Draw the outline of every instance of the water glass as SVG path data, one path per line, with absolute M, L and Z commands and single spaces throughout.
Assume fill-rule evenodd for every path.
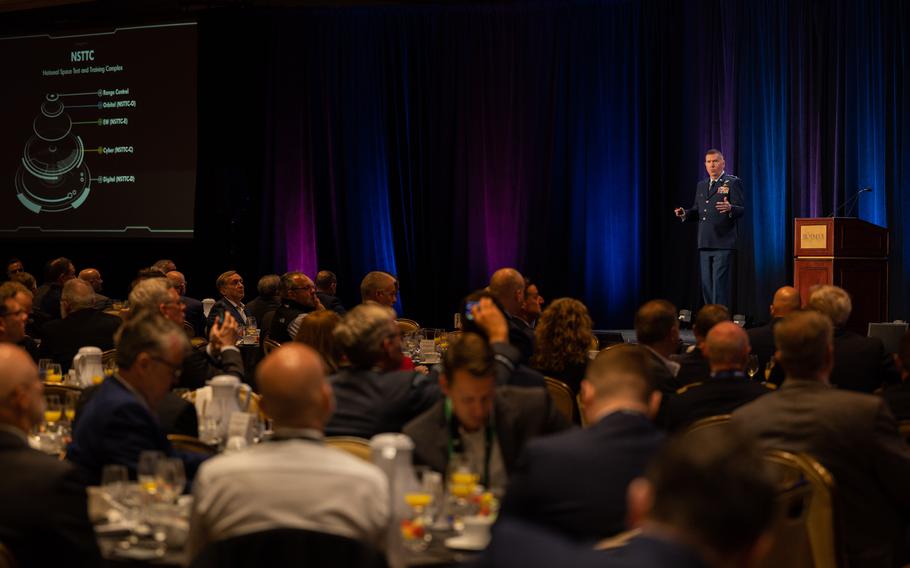
M 167 458 L 159 461 L 157 465 L 156 476 L 158 487 L 158 493 L 162 500 L 167 503 L 174 503 L 182 493 L 186 483 L 186 479 L 184 465 L 181 459 L 177 458 Z
M 751 380 L 753 379 L 760 369 L 759 362 L 758 358 L 756 354 L 749 354 L 746 368 L 746 372 Z
M 137 469 L 137 476 L 139 484 L 146 493 L 150 495 L 155 496 L 158 490 L 157 475 L 159 462 L 165 459 L 163 452 L 146 450 L 140 453 Z

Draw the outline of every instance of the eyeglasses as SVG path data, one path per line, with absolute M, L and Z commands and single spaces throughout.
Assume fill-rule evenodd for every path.
M 179 378 L 182 373 L 182 365 L 178 365 L 171 362 L 161 357 L 153 354 L 150 358 L 165 365 L 170 368 L 175 378 Z

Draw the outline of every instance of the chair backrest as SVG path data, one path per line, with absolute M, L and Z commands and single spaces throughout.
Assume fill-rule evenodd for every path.
M 574 413 L 574 397 L 571 388 L 566 384 L 556 379 L 549 377 L 544 377 L 547 389 L 553 402 L 557 409 L 566 417 L 567 421 L 572 422 Z
M 404 335 L 418 331 L 420 329 L 420 325 L 416 321 L 409 319 L 403 318 L 399 318 L 396 322 L 402 334 Z
M 184 321 L 183 326 L 188 339 L 192 339 L 196 336 L 195 329 L 189 322 Z
M 271 339 L 266 339 L 263 344 L 263 350 L 266 356 L 274 350 L 281 346 L 281 343 Z
M 203 442 L 198 438 L 179 434 L 168 434 L 167 437 L 174 449 L 195 453 L 207 455 L 215 455 L 217 452 L 217 448 Z
M 836 538 L 834 500 L 835 482 L 830 473 L 811 456 L 778 450 L 768 450 L 763 457 L 774 475 L 778 490 L 776 500 L 777 510 L 772 529 L 773 542 L 769 552 L 760 565 L 769 568 L 809 567 L 814 568 L 837 568 L 843 558 Z
M 117 352 L 116 349 L 111 349 L 102 352 L 102 364 L 106 366 L 109 363 L 115 360 Z
M 686 434 L 692 433 L 704 429 L 711 428 L 726 427 L 731 417 L 730 413 L 729 414 L 718 415 L 706 417 L 698 420 L 691 424 L 684 432 Z
M 192 562 L 191 568 L 227 568 L 255 566 L 295 566 L 369 568 L 386 568 L 387 564 L 384 556 L 374 549 L 353 539 L 336 535 L 300 529 L 282 528 L 247 534 L 214 542 L 201 552 Z
M 340 449 L 349 453 L 367 462 L 372 462 L 369 440 L 353 436 L 332 436 L 325 439 L 326 445 Z

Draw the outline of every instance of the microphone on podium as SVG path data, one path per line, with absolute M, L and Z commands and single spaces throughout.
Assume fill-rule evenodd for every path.
M 853 205 L 859 198 L 860 195 L 864 193 L 873 191 L 873 187 L 862 187 L 853 194 L 850 199 L 849 199 L 833 210 L 831 214 L 826 217 L 835 217 L 837 213 L 842 210 L 849 211 L 849 207 Z

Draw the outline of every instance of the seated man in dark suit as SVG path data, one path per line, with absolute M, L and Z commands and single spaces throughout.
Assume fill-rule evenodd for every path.
M 276 311 L 281 305 L 281 299 L 279 293 L 281 278 L 278 274 L 268 274 L 261 277 L 257 284 L 257 288 L 258 296 L 246 305 L 249 312 L 255 319 L 259 328 L 264 328 L 265 314 Z
M 593 550 L 587 545 L 574 543 L 541 527 L 503 516 L 493 529 L 491 544 L 477 565 L 486 568 L 545 568 L 568 566 L 575 568 L 709 568 L 759 566 L 771 543 L 769 531 L 775 510 L 775 488 L 763 464 L 760 452 L 753 440 L 733 430 L 706 429 L 687 435 L 673 438 L 660 450 L 643 477 L 633 481 L 628 490 L 630 525 L 640 531 L 627 533 L 603 543 L 603 550 Z
M 79 279 L 71 279 L 64 284 L 61 299 L 61 314 L 63 319 L 47 321 L 42 330 L 43 340 L 39 350 L 41 358 L 49 358 L 61 364 L 64 372 L 68 371 L 74 357 L 80 348 L 86 346 L 95 346 L 104 351 L 112 349 L 114 344 L 113 336 L 122 323 L 122 318 L 94 309 L 95 297 L 91 285 Z
M 371 302 L 357 306 L 346 313 L 334 332 L 335 338 L 351 365 L 329 378 L 336 398 L 336 409 L 326 428 L 327 436 L 348 435 L 369 438 L 376 434 L 386 432 L 399 432 L 406 423 L 425 411 L 441 397 L 437 372 L 433 369 L 427 375 L 417 371 L 402 371 L 401 332 L 395 322 L 395 314 L 392 309 Z M 516 349 L 508 344 L 508 328 L 504 317 L 491 298 L 482 298 L 472 311 L 474 322 L 483 330 L 495 354 L 495 369 L 497 384 L 507 384 L 516 366 L 519 355 Z
M 504 310 L 509 326 L 509 342 L 521 351 L 521 358 L 520 363 L 527 364 L 534 353 L 535 334 L 530 325 L 519 317 L 525 300 L 525 279 L 515 268 L 501 268 L 492 274 L 488 290 L 495 297 Z
M 189 347 L 185 332 L 175 324 L 156 313 L 145 312 L 135 315 L 117 333 L 117 357 L 118 373 L 104 381 L 82 410 L 73 429 L 72 441 L 67 452 L 67 459 L 83 468 L 92 484 L 99 484 L 103 466 L 107 464 L 121 464 L 127 467 L 133 479 L 136 475 L 136 469 L 140 453 L 145 450 L 158 450 L 171 457 L 180 457 L 184 462 L 187 478 L 191 481 L 204 456 L 175 451 L 162 430 L 153 410 L 169 392 L 178 379 L 184 356 Z
M 0 465 L 3 482 L 0 487 L 0 541 L 8 548 L 14 559 L 14 566 L 30 567 L 63 565 L 82 566 L 100 566 L 101 560 L 94 532 L 87 516 L 85 485 L 79 471 L 70 464 L 30 448 L 26 433 L 43 422 L 45 406 L 42 386 L 34 363 L 24 350 L 9 344 L 0 344 Z
M 95 302 L 93 306 L 95 309 L 103 311 L 111 308 L 113 303 L 111 299 L 101 293 L 103 289 L 103 280 L 100 271 L 95 268 L 86 268 L 79 271 L 78 279 L 87 282 L 92 288 L 94 292 Z
M 318 299 L 315 286 L 310 278 L 301 272 L 293 271 L 281 275 L 279 289 L 281 297 L 281 305 L 275 310 L 268 333 L 268 338 L 281 343 L 289 342 L 296 336 L 303 318 L 308 314 L 314 311 L 320 311 L 325 309 Z
M 337 277 L 333 272 L 326 270 L 318 271 L 315 281 L 315 285 L 317 290 L 317 296 L 322 304 L 326 309 L 334 311 L 340 315 L 344 315 L 346 310 L 340 299 L 337 296 Z
M 199 337 L 206 337 L 206 321 L 202 302 L 197 299 L 193 298 L 187 296 L 187 285 L 185 277 L 180 271 L 171 271 L 166 274 L 167 279 L 171 281 L 180 296 L 180 300 L 184 303 L 185 308 L 184 312 L 186 321 L 193 327 L 194 336 Z
M 41 311 L 48 319 L 61 319 L 60 303 L 63 285 L 68 281 L 74 279 L 76 275 L 75 267 L 71 261 L 64 257 L 60 257 L 53 260 L 48 264 L 46 274 L 46 288 L 41 295 L 39 301 L 36 297 L 36 309 Z
M 529 439 L 568 428 L 569 424 L 554 406 L 545 388 L 496 387 L 494 353 L 488 342 L 481 335 L 466 333 L 449 346 L 443 361 L 443 372 L 439 379 L 445 397 L 404 427 L 402 431 L 413 439 L 415 445 L 414 458 L 416 463 L 427 465 L 433 470 L 446 474 L 451 461 L 456 460 L 480 476 L 480 483 L 488 488 L 503 489 L 520 453 Z
M 245 289 L 243 279 L 236 271 L 230 270 L 221 274 L 216 280 L 216 287 L 221 297 L 212 308 L 207 319 L 207 329 L 211 329 L 217 321 L 221 321 L 225 313 L 230 314 L 238 324 L 244 328 L 247 324 L 247 318 L 250 314 L 242 301 Z
M 239 351 L 235 344 L 239 337 L 239 331 L 236 323 L 229 314 L 225 314 L 224 322 L 214 325 L 209 334 L 209 343 L 202 348 L 191 350 L 183 360 L 179 386 L 193 390 L 204 386 L 206 381 L 216 375 L 229 374 L 244 380 L 245 376 L 243 360 Z M 184 321 L 184 307 L 176 290 L 171 282 L 165 278 L 149 278 L 137 284 L 129 295 L 130 305 L 135 312 L 144 311 L 160 314 L 182 328 Z
M 705 342 L 705 351 L 710 367 L 710 375 L 701 381 L 690 384 L 679 389 L 676 394 L 665 397 L 661 410 L 659 423 L 672 432 L 682 430 L 699 419 L 729 413 L 760 396 L 771 392 L 771 388 L 762 383 L 748 379 L 744 372 L 750 352 L 748 337 L 745 331 L 733 322 L 726 321 L 718 324 L 711 329 Z
M 815 310 L 829 317 L 835 327 L 833 343 L 834 353 L 834 365 L 829 378 L 831 384 L 842 389 L 871 393 L 885 385 L 900 383 L 900 378 L 891 355 L 885 351 L 882 341 L 876 337 L 865 337 L 844 327 L 850 317 L 852 304 L 849 294 L 838 286 L 820 286 L 812 291 L 806 309 Z
M 899 384 L 889 385 L 885 387 L 881 394 L 888 404 L 896 419 L 901 420 L 910 420 L 910 330 L 902 337 L 898 352 L 895 355 L 895 360 L 896 366 L 901 376 L 901 381 Z
M 679 323 L 675 306 L 666 300 L 652 300 L 642 305 L 635 314 L 634 326 L 638 343 L 647 349 L 649 374 L 656 387 L 665 395 L 672 394 L 683 385 L 679 384 L 676 377 L 680 368 L 680 364 L 670 359 L 671 354 L 676 353 L 679 346 Z
M 575 430 L 530 441 L 512 474 L 500 513 L 505 516 L 514 516 L 543 525 L 577 540 L 592 542 L 624 531 L 627 511 L 626 488 L 632 480 L 642 475 L 648 462 L 663 440 L 663 434 L 650 422 L 657 410 L 661 396 L 647 377 L 646 357 L 641 346 L 628 345 L 601 352 L 588 367 L 585 380 L 581 383 L 581 396 L 588 426 L 582 430 Z
M 816 458 L 832 475 L 836 486 L 834 506 L 843 525 L 837 538 L 842 538 L 849 566 L 888 567 L 906 564 L 900 552 L 904 548 L 905 522 L 910 512 L 910 449 L 899 434 L 894 419 L 881 397 L 832 388 L 829 379 L 834 362 L 833 328 L 829 317 L 812 310 L 790 314 L 775 326 L 776 356 L 787 375 L 780 389 L 741 407 L 733 413 L 732 424 L 760 438 L 767 447 L 808 454 Z
M 693 327 L 693 331 L 697 344 L 690 346 L 684 354 L 673 354 L 668 358 L 680 364 L 680 369 L 676 376 L 676 382 L 682 386 L 688 385 L 702 380 L 709 376 L 710 372 L 707 360 L 704 355 L 704 345 L 708 332 L 717 324 L 723 321 L 730 321 L 730 314 L 727 308 L 719 304 L 709 304 L 702 307 L 697 313 Z
M 747 331 L 752 349 L 752 353 L 756 355 L 759 361 L 759 367 L 762 371 L 767 368 L 767 364 L 772 361 L 775 350 L 773 331 L 775 325 L 785 316 L 801 308 L 799 291 L 791 286 L 783 286 L 775 292 L 770 309 L 771 321 L 766 325 L 750 329 Z M 779 386 L 783 380 L 784 374 L 779 365 L 775 364 L 767 380 Z

